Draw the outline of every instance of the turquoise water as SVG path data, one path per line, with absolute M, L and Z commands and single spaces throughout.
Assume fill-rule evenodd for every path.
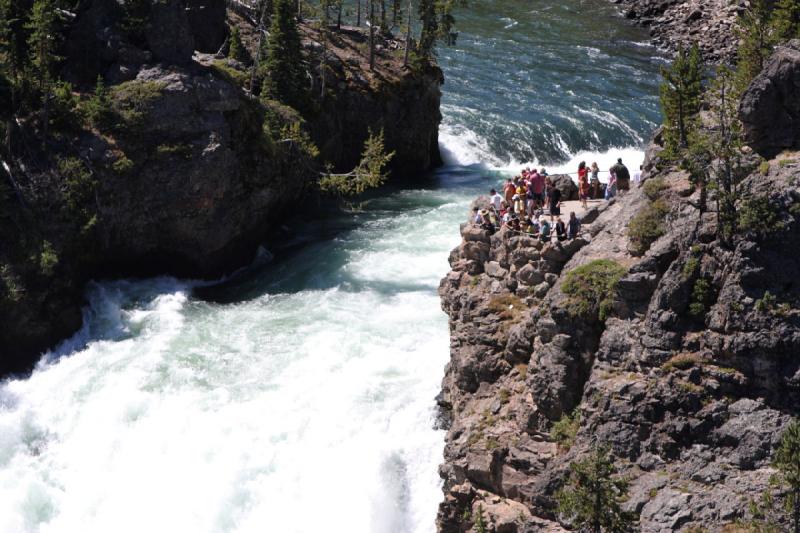
M 458 227 L 472 198 L 499 179 L 494 170 L 535 162 L 572 170 L 578 158 L 598 159 L 604 167 L 621 153 L 632 167 L 641 156 L 641 144 L 658 119 L 655 83 L 660 59 L 604 2 L 476 2 L 460 19 L 458 45 L 439 54 L 448 83 L 444 86 L 442 144 L 448 163 L 419 188 L 387 191 L 383 197 L 366 201 L 357 212 L 324 217 L 300 228 L 292 246 L 273 251 L 275 258 L 214 291 L 189 281 L 164 278 L 91 284 L 85 329 L 43 360 L 30 378 L 0 385 L 0 532 L 296 532 L 333 531 L 389 533 L 432 532 L 441 491 L 437 473 L 445 435 L 434 427 L 434 402 L 448 357 L 448 326 L 436 294 L 439 279 L 448 271 L 447 252 L 459 242 Z

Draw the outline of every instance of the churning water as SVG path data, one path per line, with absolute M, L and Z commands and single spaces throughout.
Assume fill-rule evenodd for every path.
M 196 283 L 166 278 L 91 284 L 84 330 L 45 358 L 30 378 L 0 384 L 0 532 L 22 532 L 298 532 L 333 531 L 389 533 L 431 532 L 441 494 L 437 471 L 443 448 L 443 431 L 434 429 L 435 399 L 448 355 L 448 328 L 435 291 L 446 270 L 448 251 L 459 242 L 458 227 L 473 196 L 498 182 L 498 175 L 490 171 L 529 162 L 574 170 L 579 159 L 596 160 L 606 169 L 619 154 L 633 167 L 641 157 L 641 145 L 658 120 L 656 93 L 658 53 L 642 43 L 644 35 L 615 17 L 604 0 L 482 1 L 461 15 L 458 45 L 439 54 L 447 80 L 444 88 L 442 146 L 448 165 L 430 178 L 425 188 L 388 191 L 383 197 L 367 201 L 357 214 L 329 216 L 297 229 L 299 245 L 277 252 L 274 262 L 256 267 L 240 280 L 213 291 L 214 299 L 197 298 Z

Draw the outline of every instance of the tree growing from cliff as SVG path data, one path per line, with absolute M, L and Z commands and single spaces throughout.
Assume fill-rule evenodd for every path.
M 663 80 L 660 89 L 660 100 L 663 114 L 665 118 L 664 125 L 664 143 L 667 154 L 673 157 L 689 146 L 689 132 L 695 128 L 702 100 L 703 84 L 703 69 L 698 45 L 694 44 L 688 52 L 680 45 L 675 62 L 668 68 L 661 68 Z
M 568 483 L 556 494 L 559 513 L 571 524 L 593 533 L 610 532 L 616 533 L 629 531 L 635 518 L 629 513 L 622 510 L 621 505 L 627 496 L 628 482 L 616 475 L 616 469 L 608 449 L 602 446 L 594 448 L 586 459 L 571 463 Z
M 376 135 L 370 129 L 359 164 L 351 173 L 337 174 L 330 172 L 325 172 L 320 180 L 320 188 L 325 192 L 340 196 L 356 196 L 364 193 L 367 189 L 379 187 L 386 181 L 388 174 L 386 167 L 394 156 L 394 152 L 386 152 L 383 129 Z
M 280 101 L 302 112 L 307 109 L 309 98 L 309 92 L 300 36 L 298 30 L 295 10 L 296 6 L 293 0 L 276 0 L 269 37 L 266 65 L 267 74 L 262 90 L 262 95 Z
M 776 34 L 774 28 L 771 10 L 766 0 L 753 0 L 748 8 L 740 17 L 738 23 L 738 35 L 740 39 L 740 43 L 737 53 L 736 88 L 737 92 L 742 93 L 753 79 L 760 73 L 776 42 Z
M 27 27 L 29 31 L 28 44 L 30 51 L 30 61 L 34 74 L 34 78 L 43 101 L 42 123 L 43 137 L 43 144 L 46 140 L 49 117 L 49 106 L 52 95 L 54 65 L 61 59 L 55 53 L 59 38 L 58 28 L 59 20 L 55 5 L 53 0 L 35 0 Z
M 418 52 L 421 57 L 426 58 L 432 57 L 435 44 L 438 38 L 439 30 L 438 19 L 436 9 L 436 0 L 420 0 L 418 4 L 418 12 L 421 23 L 421 31 L 418 46 Z
M 800 533 L 800 422 L 793 420 L 784 432 L 782 437 L 780 446 L 776 453 L 774 462 L 789 490 L 786 502 L 787 510 L 791 513 L 794 533 Z

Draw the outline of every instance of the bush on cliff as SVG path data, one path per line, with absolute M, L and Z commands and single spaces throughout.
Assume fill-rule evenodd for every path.
M 666 215 L 669 211 L 667 204 L 661 198 L 650 203 L 633 217 L 629 223 L 628 228 L 628 234 L 631 244 L 631 251 L 636 255 L 644 254 L 650 247 L 653 242 L 663 235 L 665 231 L 664 222 Z
M 794 533 L 800 532 L 800 422 L 793 420 L 785 430 L 781 439 L 781 444 L 776 453 L 774 463 L 779 472 L 784 484 L 789 489 L 786 498 L 786 508 L 791 513 Z
M 595 318 L 603 323 L 610 313 L 616 292 L 616 286 L 627 270 L 612 260 L 603 259 L 590 262 L 567 273 L 566 278 L 561 287 L 562 292 L 569 297 L 566 304 L 566 311 L 575 318 Z

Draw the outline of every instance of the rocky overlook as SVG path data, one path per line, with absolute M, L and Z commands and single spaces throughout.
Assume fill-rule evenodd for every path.
M 216 52 L 227 47 L 229 27 L 238 27 L 255 55 L 252 25 L 242 16 L 226 11 L 224 0 L 173 0 L 154 2 L 136 29 L 127 28 L 118 4 L 112 0 L 85 0 L 79 3 L 69 23 L 60 52 L 65 59 L 60 76 L 72 83 L 63 99 L 84 102 L 92 96 L 98 75 L 105 85 L 107 105 L 104 115 L 86 123 L 72 111 L 65 114 L 74 121 L 42 143 L 35 120 L 18 123 L 10 164 L 9 210 L 0 213 L 0 347 L 0 375 L 29 369 L 43 351 L 80 328 L 83 285 L 89 278 L 165 274 L 210 278 L 247 264 L 277 221 L 313 191 L 324 163 L 338 170 L 350 170 L 358 161 L 369 130 L 385 132 L 386 150 L 395 152 L 391 180 L 409 179 L 441 163 L 437 145 L 441 72 L 434 64 L 415 70 L 403 67 L 402 54 L 388 36 L 380 36 L 375 71 L 369 72 L 363 29 L 333 30 L 327 48 L 326 99 L 302 119 L 295 110 L 279 103 L 259 100 L 245 91 L 251 73 L 249 65 Z M 316 162 L 293 141 L 281 138 L 282 129 L 298 122 L 321 149 Z M 319 65 L 318 31 L 301 25 L 308 64 Z M 314 89 L 320 86 L 319 69 L 310 69 Z M 272 131 L 264 127 L 266 116 L 272 117 Z
M 445 494 L 436 523 L 440 532 L 490 531 L 505 532 L 569 530 L 556 510 L 555 492 L 564 484 L 570 465 L 598 444 L 609 445 L 620 473 L 631 482 L 625 508 L 636 515 L 641 532 L 712 531 L 754 518 L 763 495 L 779 496 L 782 489 L 771 484 L 773 453 L 790 418 L 798 414 L 800 329 L 799 241 L 800 155 L 797 137 L 776 147 L 763 146 L 749 157 L 747 177 L 741 182 L 742 212 L 750 212 L 749 222 L 731 246 L 717 241 L 717 213 L 698 211 L 699 194 L 688 181 L 688 174 L 661 160 L 658 142 L 649 146 L 643 185 L 591 211 L 584 221 L 582 236 L 571 241 L 547 243 L 503 229 L 492 235 L 470 224 L 462 225 L 463 243 L 450 254 L 451 271 L 440 283 L 442 306 L 450 317 L 451 355 L 439 399 L 447 432 L 444 464 L 440 468 Z M 758 126 L 747 120 L 749 106 L 770 106 L 770 85 L 800 71 L 800 62 L 788 63 L 796 43 L 777 50 L 761 79 L 753 82 L 743 105 L 746 126 L 757 134 Z M 654 211 L 659 229 L 645 245 L 634 237 Z M 614 279 L 611 292 L 591 284 L 606 275 Z M 800 85 L 779 84 L 797 102 Z M 785 113 L 774 126 L 783 131 L 794 117 Z

